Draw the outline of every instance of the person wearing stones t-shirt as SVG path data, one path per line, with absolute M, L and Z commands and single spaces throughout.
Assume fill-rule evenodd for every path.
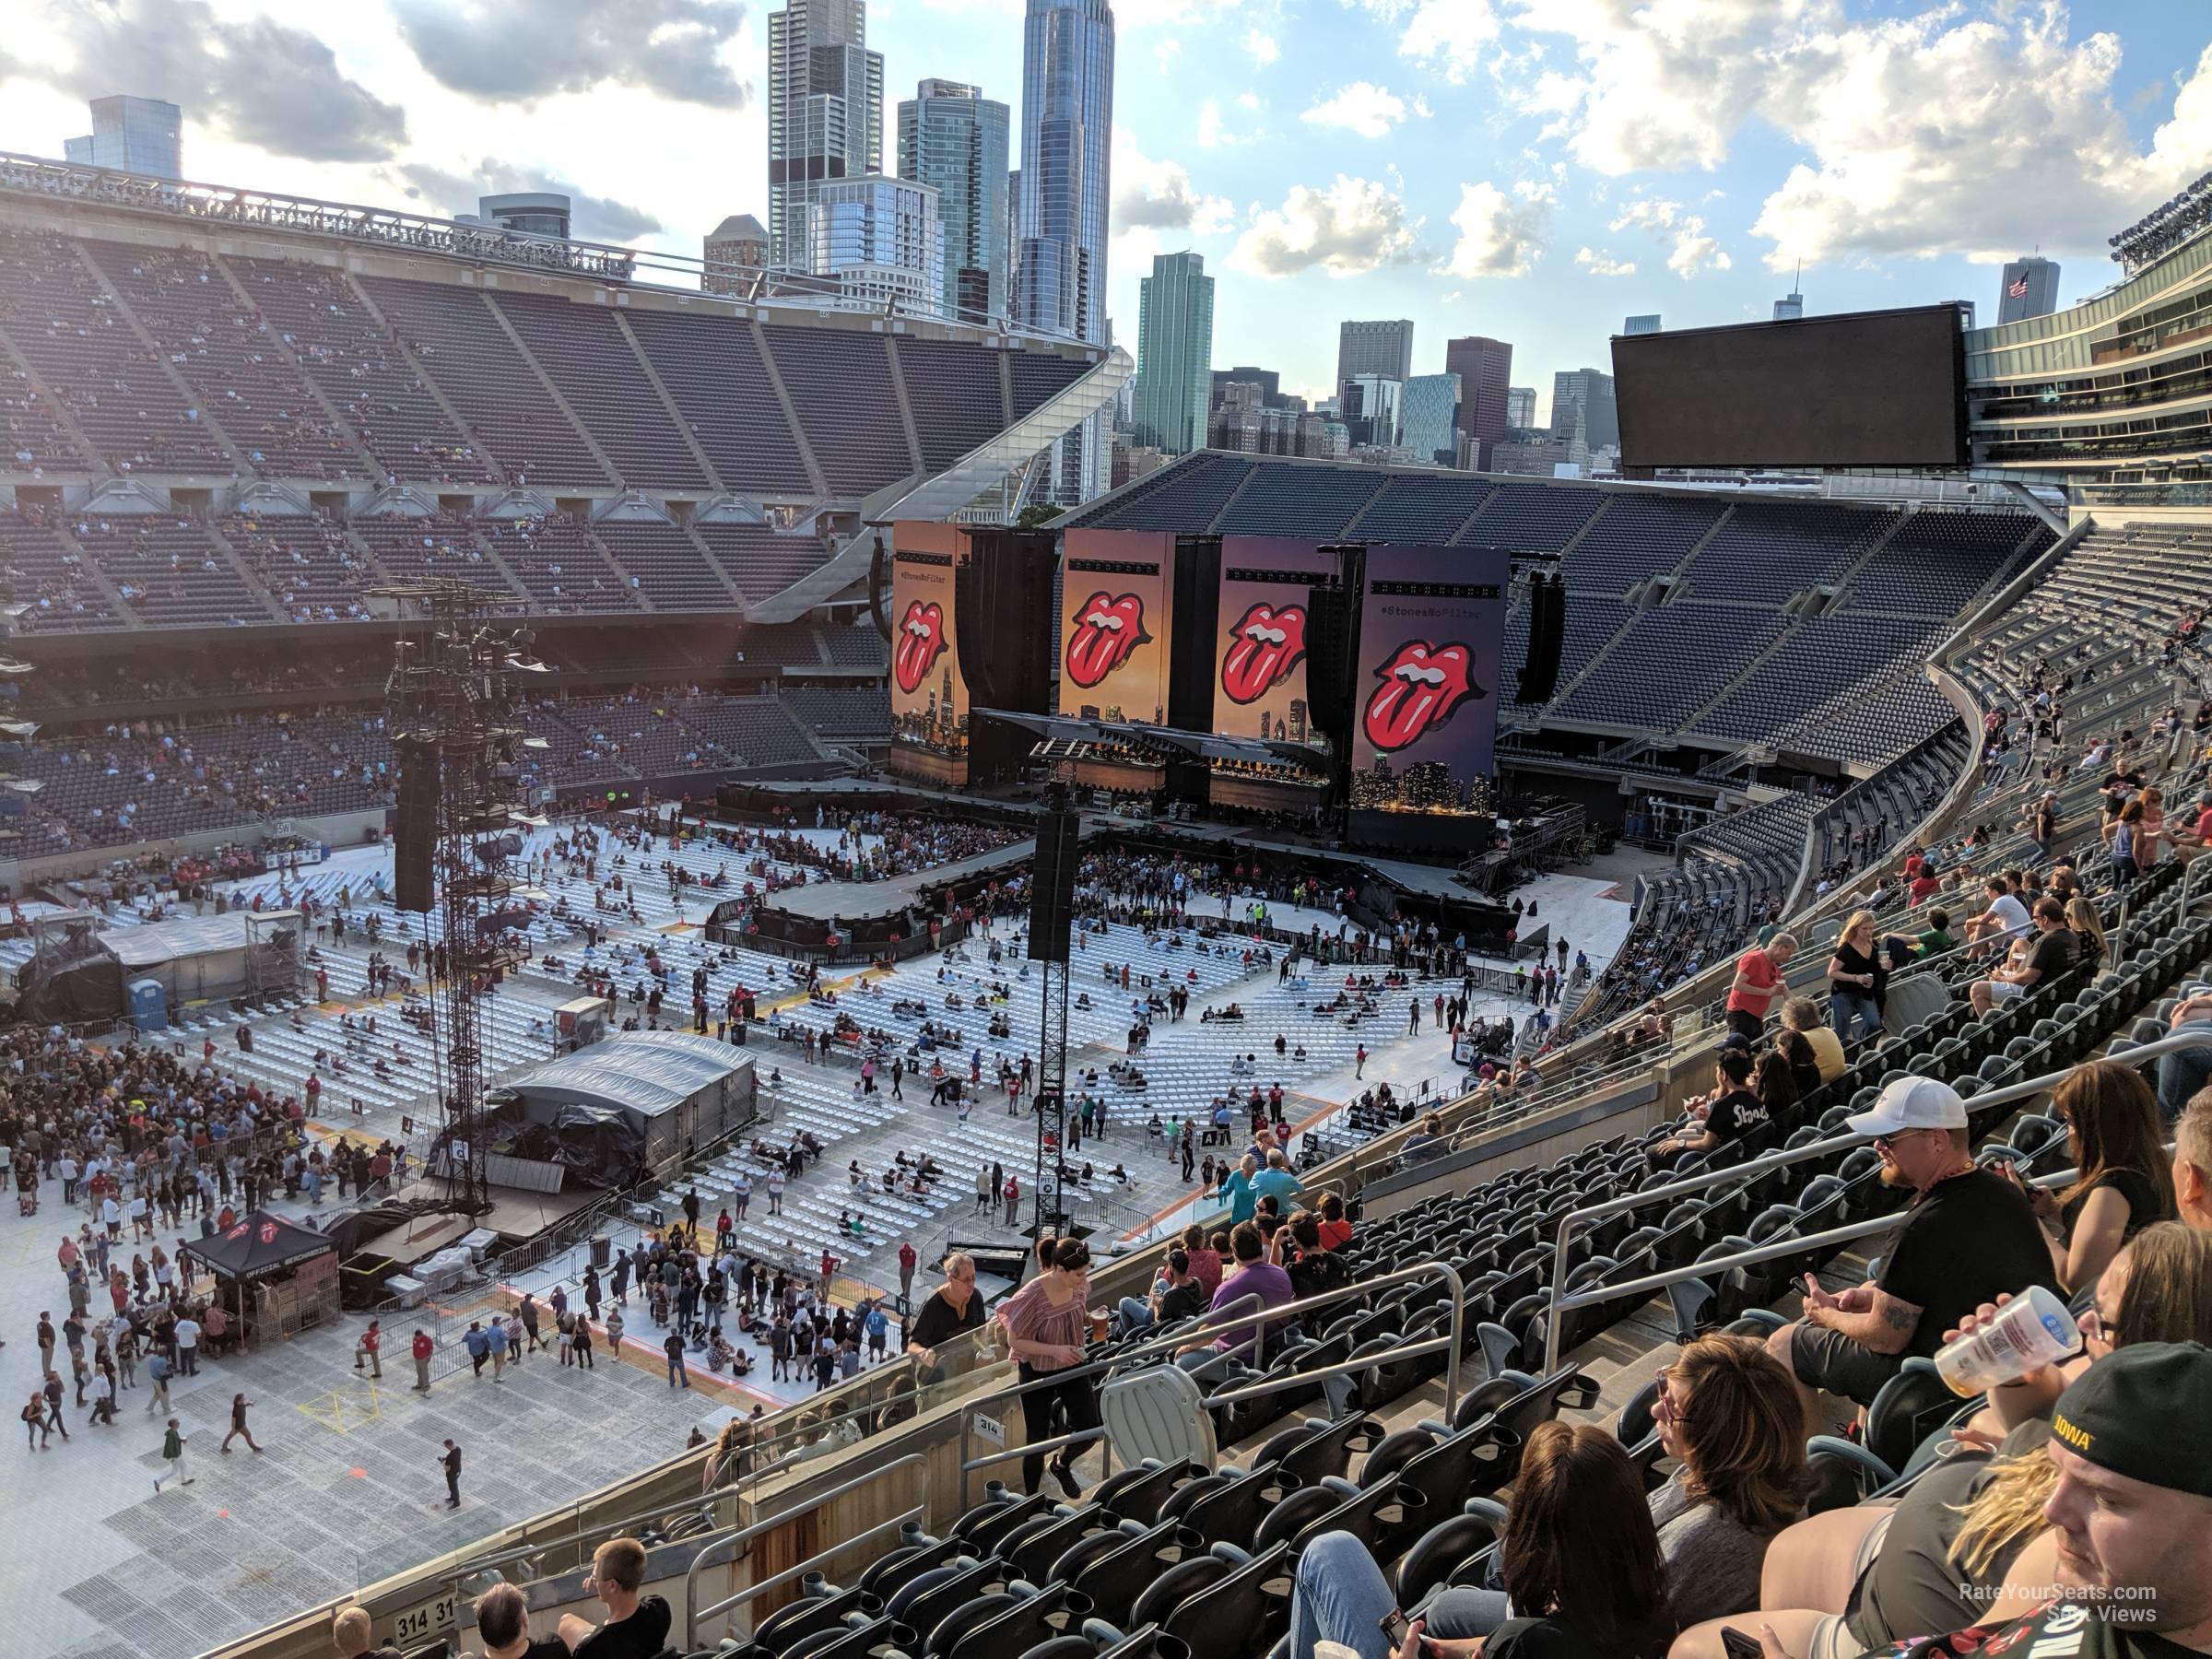
M 1734 1144 L 1744 1135 L 1767 1125 L 1771 1116 L 1768 1107 L 1749 1087 L 1753 1070 L 1753 1058 L 1747 1048 L 1724 1048 L 1715 1060 L 1715 1087 L 1701 1126 L 1658 1142 L 1651 1149 L 1654 1158 L 1684 1151 L 1712 1153 Z

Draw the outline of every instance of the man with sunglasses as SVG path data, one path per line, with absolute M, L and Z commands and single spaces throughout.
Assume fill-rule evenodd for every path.
M 1998 1174 L 1976 1167 L 1969 1147 L 1966 1103 L 1947 1083 L 1913 1076 L 1888 1085 L 1867 1112 L 1846 1120 L 1852 1132 L 1874 1138 L 1884 1184 L 1911 1190 L 1914 1197 L 1877 1277 L 1837 1294 L 1825 1291 L 1809 1274 L 1802 1317 L 1769 1337 L 1768 1351 L 1791 1370 L 1806 1409 L 1808 1434 L 1824 1430 L 1819 1394 L 1838 1394 L 1865 1407 L 1910 1356 L 1932 1357 L 1947 1331 L 1982 1304 L 2038 1283 L 2057 1290 L 2050 1252 L 2025 1195 Z

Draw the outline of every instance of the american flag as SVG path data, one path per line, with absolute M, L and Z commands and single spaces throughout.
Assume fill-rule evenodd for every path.
M 2022 276 L 2011 283 L 2006 289 L 2007 297 L 2014 299 L 2024 299 L 2028 297 L 2030 286 L 2027 277 Z

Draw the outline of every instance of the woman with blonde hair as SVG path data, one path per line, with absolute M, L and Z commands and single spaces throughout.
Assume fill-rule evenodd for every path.
M 1862 1025 L 1866 1035 L 1878 1034 L 1882 1028 L 1881 1006 L 1886 994 L 1888 970 L 1881 959 L 1872 912 L 1862 909 L 1850 914 L 1838 936 L 1827 971 L 1830 992 L 1830 1021 L 1841 1041 L 1848 1045 Z
M 2077 894 L 2067 902 L 2065 920 L 2067 926 L 2075 932 L 2080 940 L 2081 959 L 2091 964 L 2101 963 L 2107 956 L 2109 948 L 2101 919 L 2095 905 L 2086 897 Z
M 2054 1538 L 2041 1512 L 2057 1477 L 2046 1452 L 2050 1412 L 2067 1382 L 2120 1346 L 2212 1339 L 2212 1235 L 2167 1221 L 2138 1233 L 2099 1280 L 2094 1307 L 2081 1316 L 2082 1354 L 1991 1393 L 1991 1407 L 1956 1435 L 1959 1449 L 1923 1473 L 1899 1500 L 1829 1511 L 1783 1529 L 1764 1556 L 1759 1619 L 1722 1618 L 1683 1632 L 1669 1659 L 1723 1659 L 1722 1627 L 1770 1623 L 1793 1659 L 1841 1659 L 1920 1634 L 2003 1624 L 2047 1598 L 2054 1570 Z M 1970 1330 L 1996 1311 L 1987 1304 L 1967 1322 Z

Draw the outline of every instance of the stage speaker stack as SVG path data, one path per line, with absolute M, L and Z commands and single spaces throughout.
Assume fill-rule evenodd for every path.
M 1529 643 L 1524 665 L 1518 680 L 1515 701 L 1524 705 L 1548 702 L 1556 690 L 1563 647 L 1565 615 L 1563 576 L 1538 572 L 1531 578 L 1531 618 Z
M 1030 959 L 1066 964 L 1070 959 L 1073 903 L 1078 860 L 1078 815 L 1068 811 L 1054 811 L 1044 814 L 1038 830 L 1028 949 Z
M 394 907 L 401 911 L 427 912 L 435 907 L 433 871 L 438 836 L 440 774 L 437 744 L 422 739 L 401 737 L 394 744 L 398 768 L 394 814 Z

